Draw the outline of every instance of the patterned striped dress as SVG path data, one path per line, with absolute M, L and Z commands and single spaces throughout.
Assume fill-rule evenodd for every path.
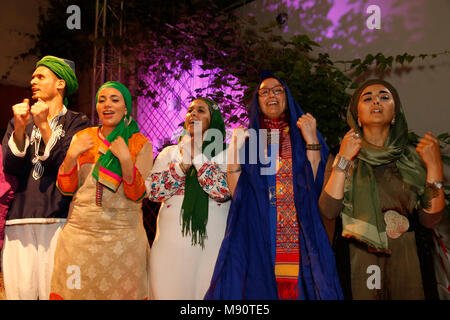
M 280 131 L 280 144 L 276 178 L 276 209 L 277 213 L 276 244 L 275 267 L 275 275 L 280 299 L 297 299 L 299 294 L 298 289 L 299 263 L 300 254 L 299 237 L 299 228 L 297 214 L 294 199 L 292 160 L 292 154 L 289 130 L 289 125 L 285 116 L 278 119 L 270 119 L 264 118 L 264 126 L 270 130 L 277 129 Z

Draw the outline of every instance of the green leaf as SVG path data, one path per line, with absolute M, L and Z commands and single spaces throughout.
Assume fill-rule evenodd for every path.
M 361 59 L 354 59 L 351 63 L 351 64 L 350 68 L 352 69 L 358 65 L 361 64 Z
M 401 64 L 403 64 L 405 59 L 405 56 L 403 55 L 397 55 L 395 59 L 395 61 Z
M 443 163 L 447 165 L 450 165 L 450 156 L 445 155 L 441 155 Z
M 420 137 L 419 135 L 412 131 L 411 131 L 409 132 L 408 133 L 408 139 L 411 144 L 416 145 L 419 141 Z
M 439 134 L 437 137 L 438 140 L 445 142 L 445 140 L 449 138 L 450 137 L 450 133 L 446 132 L 446 133 Z
M 407 62 L 410 63 L 415 59 L 415 56 L 409 55 L 407 53 L 406 58 Z
M 374 59 L 376 58 L 371 54 L 368 54 L 364 60 L 363 64 L 368 65 L 372 64 Z
M 388 57 L 386 62 L 389 67 L 392 67 L 392 65 L 394 58 L 395 57 L 392 56 Z

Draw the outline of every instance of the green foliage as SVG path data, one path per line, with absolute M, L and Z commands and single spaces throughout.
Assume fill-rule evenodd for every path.
M 397 67 L 402 67 L 406 66 L 410 64 L 415 60 L 419 59 L 423 60 L 431 58 L 434 59 L 440 56 L 445 55 L 449 55 L 450 51 L 446 50 L 438 53 L 428 54 L 423 54 L 413 55 L 406 53 L 400 55 L 392 56 L 386 56 L 382 53 L 377 53 L 376 55 L 368 54 L 363 60 L 359 59 L 355 59 L 350 61 L 336 61 L 336 63 L 343 64 L 349 69 L 345 71 L 352 71 L 354 72 L 353 76 L 357 77 L 362 75 L 375 65 L 375 68 L 379 71 L 385 71 L 393 67 L 395 62 L 397 65 Z
M 208 91 L 214 92 L 208 96 L 220 103 L 225 113 L 233 108 L 245 108 L 258 84 L 261 70 L 268 69 L 287 83 L 295 99 L 305 112 L 309 112 L 315 116 L 318 121 L 318 126 L 333 151 L 336 152 L 339 145 L 339 138 L 348 130 L 345 120 L 345 112 L 350 96 L 347 91 L 353 84 L 351 79 L 335 66 L 327 54 L 321 54 L 317 57 L 312 56 L 312 49 L 320 46 L 305 35 L 297 35 L 288 40 L 272 33 L 272 25 L 257 31 L 252 22 L 240 19 L 231 12 L 225 12 L 218 10 L 208 10 L 208 12 L 199 12 L 187 17 L 181 17 L 175 25 L 171 25 L 163 34 L 149 32 L 146 37 L 149 41 L 141 44 L 135 53 L 139 58 L 138 64 L 141 69 L 153 74 L 159 86 L 164 86 L 166 77 L 174 77 L 174 70 L 190 70 L 192 60 L 202 61 L 204 74 L 199 77 L 209 77 L 212 71 L 220 67 L 220 71 L 214 73 L 214 78 L 209 87 L 199 90 L 197 94 Z M 244 86 L 243 94 L 234 100 L 229 96 L 224 95 L 222 90 L 225 86 L 238 91 Z M 152 90 L 143 84 L 140 94 L 148 96 L 152 95 Z M 230 75 L 238 79 L 238 83 L 230 82 Z M 229 121 L 242 120 L 235 117 L 230 117 Z

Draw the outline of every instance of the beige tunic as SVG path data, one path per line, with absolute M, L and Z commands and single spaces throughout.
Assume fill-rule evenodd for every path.
M 96 206 L 96 186 L 97 180 L 91 175 L 95 163 L 79 163 L 78 177 L 79 187 L 71 204 L 68 219 L 59 236 L 55 256 L 50 299 L 149 299 L 148 288 L 149 244 L 144 226 L 141 205 L 141 201 L 133 201 L 127 198 L 123 181 L 115 193 L 103 187 L 102 206 Z M 152 145 L 147 142 L 140 150 L 136 151 L 135 166 L 145 180 L 152 166 Z M 130 150 L 133 155 L 130 143 Z

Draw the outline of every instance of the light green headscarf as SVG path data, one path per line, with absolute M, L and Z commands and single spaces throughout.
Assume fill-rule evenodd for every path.
M 112 132 L 106 137 L 107 142 L 112 143 L 117 137 L 121 136 L 127 144 L 130 137 L 135 133 L 139 132 L 139 128 L 135 120 L 131 116 L 132 97 L 128 89 L 121 83 L 114 81 L 110 81 L 103 84 L 98 90 L 96 96 L 96 102 L 98 99 L 98 95 L 101 90 L 105 88 L 110 87 L 117 89 L 122 95 L 125 101 L 127 109 L 127 113 Z M 117 190 L 122 180 L 122 174 L 120 162 L 112 153 L 109 149 L 107 150 L 103 150 L 103 154 L 99 158 L 93 170 L 93 175 L 100 183 L 114 192 Z
M 350 127 L 363 137 L 362 130 L 357 124 L 358 115 L 357 110 L 360 95 L 367 86 L 378 84 L 384 85 L 392 93 L 395 104 L 395 124 L 391 125 L 389 136 L 384 146 L 379 147 L 369 143 L 363 138 L 361 147 L 355 163 L 355 168 L 352 175 L 346 181 L 344 187 L 344 195 L 342 216 L 343 228 L 342 236 L 353 237 L 365 243 L 377 251 L 389 253 L 387 237 L 378 194 L 377 186 L 372 167 L 395 162 L 398 169 L 404 181 L 415 188 L 420 197 L 424 192 L 426 177 L 426 171 L 423 163 L 412 145 L 408 141 L 408 127 L 402 106 L 396 89 L 386 81 L 374 79 L 365 82 L 354 93 L 347 112 L 347 121 Z
M 60 58 L 53 56 L 46 56 L 36 63 L 36 68 L 40 66 L 44 66 L 51 70 L 57 77 L 64 80 L 66 84 L 66 95 L 64 98 L 63 102 L 65 106 L 68 106 L 68 101 L 67 97 L 77 91 L 78 87 L 78 83 L 77 78 L 75 72 L 75 65 L 72 61 L 65 59 Z
M 192 164 L 187 173 L 185 179 L 185 192 L 182 207 L 182 232 L 184 236 L 191 233 L 192 241 L 192 245 L 200 244 L 203 249 L 204 246 L 204 240 L 206 237 L 206 226 L 208 219 L 208 213 L 209 197 L 207 193 L 203 190 L 198 181 L 197 175 L 197 171 Z M 223 140 L 225 137 L 225 125 L 222 115 L 218 106 L 213 100 L 203 97 L 198 98 L 207 104 L 211 117 L 209 129 L 218 129 L 222 134 Z M 214 142 L 214 140 L 211 141 L 211 137 L 207 135 L 202 145 L 202 152 L 209 144 Z M 227 146 L 221 141 L 223 151 Z M 206 156 L 214 157 L 217 154 L 214 153 Z M 186 123 L 183 128 L 186 129 Z M 183 136 L 183 134 L 180 138 L 180 142 Z

